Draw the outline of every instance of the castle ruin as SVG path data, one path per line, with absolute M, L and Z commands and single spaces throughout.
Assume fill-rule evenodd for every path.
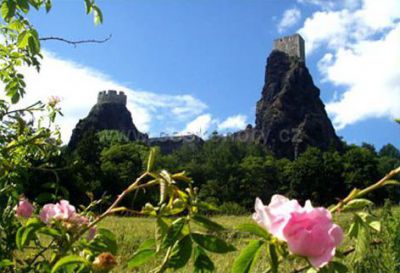
M 298 57 L 301 61 L 305 62 L 305 43 L 303 38 L 298 34 L 294 34 L 294 35 L 282 37 L 275 40 L 274 41 L 274 45 L 273 49 L 278 50 L 284 52 L 290 56 L 293 56 Z
M 127 97 L 124 92 L 120 91 L 119 94 L 117 91 L 113 90 L 109 90 L 107 91 L 103 91 L 99 92 L 97 102 L 97 104 L 112 103 L 125 105 L 126 107 L 127 101 Z

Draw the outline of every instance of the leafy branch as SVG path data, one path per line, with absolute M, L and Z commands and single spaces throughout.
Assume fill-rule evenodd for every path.
M 387 185 L 393 184 L 400 185 L 400 183 L 396 181 L 393 180 L 393 178 L 400 174 L 400 167 L 396 167 L 398 168 L 394 169 L 387 174 L 381 179 L 374 184 L 366 188 L 361 190 L 357 189 L 352 190 L 350 193 L 347 197 L 331 208 L 329 209 L 331 213 L 338 211 L 339 211 L 347 205 L 352 201 L 356 199 L 360 198 L 366 195 L 371 192 L 383 187 Z

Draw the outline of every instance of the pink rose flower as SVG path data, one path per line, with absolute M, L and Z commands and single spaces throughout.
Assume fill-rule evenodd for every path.
M 48 223 L 53 219 L 60 220 L 67 220 L 75 216 L 76 212 L 75 207 L 69 204 L 69 201 L 63 200 L 56 204 L 48 204 L 44 205 L 40 213 L 40 220 L 47 224 Z
M 320 268 L 326 265 L 335 255 L 336 247 L 340 245 L 343 239 L 343 232 L 341 228 L 332 222 L 331 212 L 324 208 L 313 208 L 309 200 L 307 201 L 303 211 L 301 212 L 294 212 L 283 231 L 284 236 L 288 245 L 289 250 L 294 254 L 302 256 L 306 256 L 312 265 L 317 268 Z
M 255 211 L 256 211 L 253 215 L 253 219 L 261 226 L 268 230 L 271 234 L 281 240 L 285 241 L 283 230 L 290 218 L 292 212 L 301 211 L 302 209 L 297 200 L 290 200 L 285 197 L 281 195 L 272 196 L 270 204 L 266 207 L 259 198 L 256 199 L 255 206 Z
M 69 204 L 69 201 L 65 200 L 62 200 L 57 204 L 56 205 L 58 209 L 58 214 L 54 217 L 57 219 L 62 220 L 66 220 L 70 218 L 75 215 L 76 211 L 75 207 Z
M 263 227 L 267 229 L 270 233 L 279 239 L 287 242 L 290 252 L 296 255 L 307 257 L 310 262 L 314 267 L 319 268 L 325 266 L 334 257 L 336 248 L 343 241 L 343 232 L 341 228 L 332 222 L 332 217 L 330 213 L 327 209 L 321 207 L 317 208 L 312 207 L 311 202 L 307 201 L 304 207 L 301 207 L 296 200 L 290 200 L 283 196 L 278 195 L 274 195 L 269 206 L 263 206 L 262 201 L 257 198 L 255 207 L 256 212 L 253 216 L 254 220 Z
M 57 215 L 59 214 L 59 209 L 57 205 L 55 204 L 48 204 L 44 205 L 41 211 L 39 216 L 42 222 L 46 223 L 47 224 Z
M 33 213 L 34 209 L 33 205 L 26 199 L 24 198 L 22 198 L 19 202 L 15 209 L 16 216 L 21 217 L 27 218 L 31 217 L 32 213 Z

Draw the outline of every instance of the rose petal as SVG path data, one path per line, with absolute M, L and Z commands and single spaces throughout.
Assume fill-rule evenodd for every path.
M 316 268 L 321 268 L 328 264 L 332 259 L 335 255 L 335 248 L 331 248 L 333 249 L 327 249 L 322 255 L 313 257 L 308 257 L 308 259 L 312 266 Z
M 338 225 L 334 224 L 330 230 L 329 233 L 332 237 L 334 241 L 335 246 L 336 246 L 340 245 L 343 240 L 344 234 L 343 236 L 343 231 Z

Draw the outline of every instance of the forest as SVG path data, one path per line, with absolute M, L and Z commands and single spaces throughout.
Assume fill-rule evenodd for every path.
M 391 144 L 387 144 L 377 151 L 373 145 L 365 143 L 360 146 L 343 143 L 344 148 L 341 152 L 334 150 L 322 151 L 317 148 L 310 147 L 295 160 L 278 159 L 268 152 L 264 146 L 236 142 L 215 133 L 202 145 L 186 144 L 171 154 L 165 155 L 158 153 L 155 166 L 159 170 L 166 169 L 172 172 L 186 171 L 188 176 L 192 178 L 201 198 L 219 208 L 222 214 L 241 214 L 248 213 L 254 205 L 254 200 L 257 196 L 268 201 L 273 194 L 279 193 L 303 201 L 311 198 L 317 205 L 326 205 L 341 199 L 353 188 L 363 188 L 371 184 L 400 164 L 400 151 Z M 68 198 L 75 204 L 90 203 L 90 197 L 95 199 L 108 196 L 110 201 L 131 183 L 131 179 L 138 176 L 144 171 L 148 157 L 149 147 L 139 142 L 131 142 L 119 131 L 102 131 L 98 133 L 89 130 L 75 151 L 69 151 L 67 147 L 63 147 L 61 154 L 40 164 L 51 164 L 58 174 L 38 170 L 30 174 L 25 180 L 24 191 L 28 197 L 43 202 L 63 197 Z M 374 194 L 369 197 L 380 204 L 387 198 L 396 203 L 400 201 L 400 193 L 398 187 L 390 186 Z M 157 193 L 147 192 L 139 192 L 130 202 L 138 209 L 149 199 L 157 199 Z

